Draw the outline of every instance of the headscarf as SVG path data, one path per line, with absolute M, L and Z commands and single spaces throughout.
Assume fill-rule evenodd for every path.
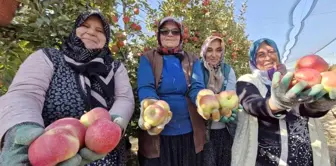
M 158 52 L 162 55 L 183 55 L 183 53 L 184 53 L 182 49 L 183 41 L 183 29 L 182 25 L 176 18 L 170 17 L 165 17 L 160 21 L 157 32 L 157 40 L 159 45 L 157 49 Z M 176 48 L 170 49 L 163 47 L 161 43 L 160 34 L 160 30 L 166 22 L 170 22 L 168 21 L 175 23 L 180 31 L 180 40 L 179 44 Z
M 96 11 L 92 11 L 83 13 L 76 19 L 74 28 L 68 38 L 66 39 L 61 48 L 61 52 L 64 56 L 66 62 L 78 73 L 79 83 L 83 90 L 82 94 L 89 104 L 88 109 L 91 109 L 95 107 L 103 107 L 108 109 L 112 106 L 113 102 L 114 90 L 114 81 L 113 77 L 114 73 L 113 69 L 117 68 L 116 67 L 111 55 L 108 45 L 110 37 L 110 27 L 108 23 L 105 19 L 102 14 Z M 101 19 L 103 25 L 103 29 L 106 37 L 106 43 L 102 49 L 87 49 L 81 39 L 76 36 L 76 29 L 82 25 L 90 16 L 96 16 Z
M 222 85 L 224 81 L 224 76 L 221 69 L 221 65 L 223 65 L 224 60 L 224 56 L 225 48 L 223 39 L 217 36 L 209 36 L 204 42 L 201 48 L 201 51 L 200 56 L 202 57 L 204 66 L 209 72 L 209 79 L 207 87 L 216 93 L 218 93 L 221 91 Z M 219 40 L 221 44 L 222 50 L 220 59 L 218 63 L 214 65 L 209 64 L 206 60 L 206 55 L 207 49 L 210 43 L 215 40 Z
M 256 67 L 256 55 L 257 51 L 262 43 L 264 42 L 273 48 L 276 52 L 278 57 L 279 62 L 281 64 L 279 51 L 276 44 L 273 40 L 267 38 L 263 38 L 254 42 L 250 48 L 249 57 L 249 65 L 252 73 L 255 74 L 259 75 L 265 85 L 271 85 L 273 75 L 275 71 L 275 69 L 273 68 L 265 71 L 261 70 Z

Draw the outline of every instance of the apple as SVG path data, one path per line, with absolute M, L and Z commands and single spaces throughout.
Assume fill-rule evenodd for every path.
M 140 31 L 142 29 L 140 25 L 137 25 L 135 30 L 138 31 Z
M 228 44 L 231 45 L 233 41 L 232 42 L 232 38 L 229 38 L 228 40 Z
M 112 151 L 118 144 L 120 140 L 121 136 L 121 129 L 119 125 L 107 119 L 98 119 L 90 126 L 88 128 L 86 132 L 85 141 L 85 145 L 91 150 L 99 154 L 106 154 Z
M 291 88 L 300 81 L 304 80 L 308 84 L 306 88 L 310 88 L 315 85 L 321 83 L 322 76 L 321 76 L 320 72 L 314 69 L 308 68 L 301 68 L 303 69 L 299 69 L 294 72 L 294 76 L 290 84 L 289 89 Z
M 321 73 L 322 72 L 327 71 L 329 67 L 328 63 L 321 57 L 313 54 L 314 55 L 307 55 L 302 57 L 296 62 L 295 67 L 296 70 L 299 69 L 307 68 L 314 69 Z
M 125 46 L 124 42 L 122 41 L 118 41 L 117 44 L 118 47 L 121 48 Z
M 80 147 L 83 147 L 85 142 L 85 138 L 86 128 L 78 119 L 72 118 L 63 118 L 54 122 L 45 128 L 45 130 L 46 132 L 55 128 L 62 128 L 67 129 L 72 132 L 74 136 L 76 136 L 80 143 Z
M 123 18 L 123 22 L 127 24 L 128 22 L 129 24 L 130 18 L 128 16 L 124 16 Z
M 321 75 L 322 76 L 321 83 L 324 87 L 324 89 L 328 92 L 330 92 L 332 88 L 336 88 L 336 71 L 325 71 L 327 72 L 322 72 Z
M 161 106 L 164 110 L 169 111 L 170 111 L 170 106 L 169 105 L 166 101 L 162 100 L 159 100 L 154 103 L 155 104 Z
M 196 103 L 200 104 L 199 103 L 199 102 L 202 96 L 209 95 L 215 95 L 213 91 L 209 89 L 203 89 L 199 91 L 196 98 Z
M 134 31 L 135 29 L 136 31 L 137 25 L 136 23 L 132 23 L 131 26 L 131 27 Z
M 219 114 L 219 110 L 218 110 L 220 106 L 218 101 L 215 95 L 211 95 L 211 94 L 209 95 L 205 95 L 200 98 L 199 103 L 199 107 L 202 111 L 203 115 L 206 119 L 210 118 L 210 115 L 212 115 L 214 120 L 219 120 L 220 116 Z
M 112 17 L 112 21 L 115 23 L 119 22 L 118 21 L 118 17 L 114 15 Z
M 232 110 L 238 107 L 239 103 L 239 98 L 235 91 L 231 90 L 227 90 L 229 91 L 223 91 L 221 92 L 216 96 L 219 102 L 221 108 L 223 109 L 223 108 L 228 110 Z
M 135 8 L 133 9 L 134 13 L 134 14 L 138 15 L 139 13 L 139 8 Z
M 78 139 L 71 130 L 64 128 L 54 128 L 47 131 L 39 137 L 34 141 L 32 143 L 29 147 L 28 152 L 28 157 L 30 162 L 32 166 L 54 166 L 61 162 L 71 158 L 76 155 L 80 147 L 80 143 Z
M 88 127 L 89 126 L 93 123 L 98 119 L 102 119 L 100 118 L 111 120 L 111 117 L 109 113 L 106 109 L 99 107 L 93 109 L 81 116 L 80 121 L 80 122 L 85 125 L 84 126 Z
M 112 45 L 110 48 L 112 52 L 116 52 L 115 53 L 119 51 L 119 49 L 117 45 Z
M 152 126 L 156 126 L 160 125 L 164 121 L 168 114 L 168 111 L 167 111 L 162 107 L 158 105 L 154 104 L 148 106 L 144 111 L 143 117 L 145 122 L 146 122 Z

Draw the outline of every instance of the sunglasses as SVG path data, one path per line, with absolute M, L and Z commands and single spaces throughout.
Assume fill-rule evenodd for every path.
M 173 30 L 165 29 L 160 29 L 159 33 L 160 31 L 160 35 L 161 34 L 165 36 L 169 35 L 169 33 L 170 33 L 175 36 L 180 35 L 181 31 L 178 29 L 171 29 Z

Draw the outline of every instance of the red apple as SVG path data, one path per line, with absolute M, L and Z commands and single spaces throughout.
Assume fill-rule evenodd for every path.
M 122 41 L 118 41 L 117 44 L 118 47 L 121 48 L 125 46 L 124 42 Z
M 63 118 L 54 122 L 45 128 L 45 131 L 47 131 L 51 130 L 55 128 L 63 128 L 67 129 L 72 132 L 73 132 L 73 135 L 76 136 L 80 143 L 80 147 L 84 147 L 86 127 L 77 119 L 73 118 Z
M 114 15 L 112 17 L 112 21 L 115 23 L 119 22 L 118 21 L 118 17 Z
M 124 16 L 123 18 L 123 22 L 127 24 L 128 22 L 129 24 L 130 18 L 128 16 Z
M 321 73 L 322 78 L 321 83 L 324 87 L 325 90 L 329 92 L 330 92 L 332 88 L 336 88 L 336 71 L 329 71 Z
M 140 25 L 137 25 L 135 29 L 136 31 L 140 31 L 142 29 Z
M 83 124 L 87 127 L 94 123 L 97 119 L 103 119 L 101 118 L 111 120 L 111 117 L 109 113 L 106 109 L 98 107 L 93 109 L 81 116 L 80 121 Z
M 137 24 L 136 23 L 132 23 L 131 26 L 132 29 L 135 30 L 137 29 Z
M 85 143 L 87 147 L 88 148 L 93 151 L 99 154 L 106 154 L 112 151 L 118 144 L 120 140 L 121 136 L 121 130 L 120 126 L 110 120 L 106 119 L 98 119 L 87 129 L 85 139 Z
M 328 70 L 329 66 L 327 62 L 321 57 L 317 55 L 307 55 L 302 57 L 296 62 L 295 69 L 297 69 L 308 68 L 317 70 L 319 72 L 323 72 Z
M 317 84 L 320 84 L 322 78 L 320 72 L 314 69 L 306 68 L 301 68 L 303 69 L 299 69 L 294 72 L 294 76 L 289 87 L 289 89 L 295 85 L 297 83 L 302 80 L 307 82 L 307 88 L 309 88 Z
M 54 166 L 61 162 L 71 158 L 76 155 L 79 150 L 80 146 L 80 142 L 73 133 L 73 132 L 68 129 L 64 128 L 54 128 L 47 131 L 35 140 L 30 146 L 28 150 L 28 156 L 30 163 L 34 166 Z
M 112 45 L 110 48 L 111 51 L 116 53 L 117 51 L 118 53 L 119 49 L 117 45 Z
M 151 125 L 152 126 L 157 126 L 161 124 L 163 124 L 162 123 L 168 115 L 168 111 L 165 110 L 165 109 L 158 105 L 154 104 L 153 104 L 149 106 L 144 110 L 144 116 L 143 114 L 144 121 Z
M 216 121 L 218 121 L 220 119 L 220 115 L 219 110 L 220 106 L 218 101 L 215 95 L 205 95 L 201 97 L 199 101 L 199 108 L 201 108 L 203 115 L 206 119 L 209 119 L 210 117 L 210 115 L 212 115 L 212 119 Z
M 133 9 L 134 13 L 134 14 L 138 15 L 139 13 L 139 8 L 135 8 Z

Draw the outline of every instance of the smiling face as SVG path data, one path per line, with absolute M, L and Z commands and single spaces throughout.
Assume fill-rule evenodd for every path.
M 106 42 L 106 38 L 102 22 L 100 18 L 96 16 L 90 16 L 81 26 L 76 29 L 76 36 L 81 39 L 87 49 L 99 49 L 103 48 Z
M 222 53 L 224 48 L 222 48 L 221 40 L 217 39 L 212 41 L 211 42 L 208 46 L 205 54 L 206 58 L 205 57 L 206 63 L 207 61 L 210 65 L 214 65 L 213 66 L 218 64 L 221 59 Z
M 271 69 L 275 65 L 279 65 L 279 61 L 277 51 L 272 47 L 265 42 L 263 42 L 258 49 L 256 53 L 256 67 L 261 70 L 267 70 Z
M 171 49 L 176 47 L 179 46 L 180 40 L 180 35 L 181 31 L 180 30 L 176 24 L 176 23 L 169 21 L 165 23 L 164 24 L 161 29 L 160 27 L 159 33 L 160 35 L 161 44 L 163 47 Z

